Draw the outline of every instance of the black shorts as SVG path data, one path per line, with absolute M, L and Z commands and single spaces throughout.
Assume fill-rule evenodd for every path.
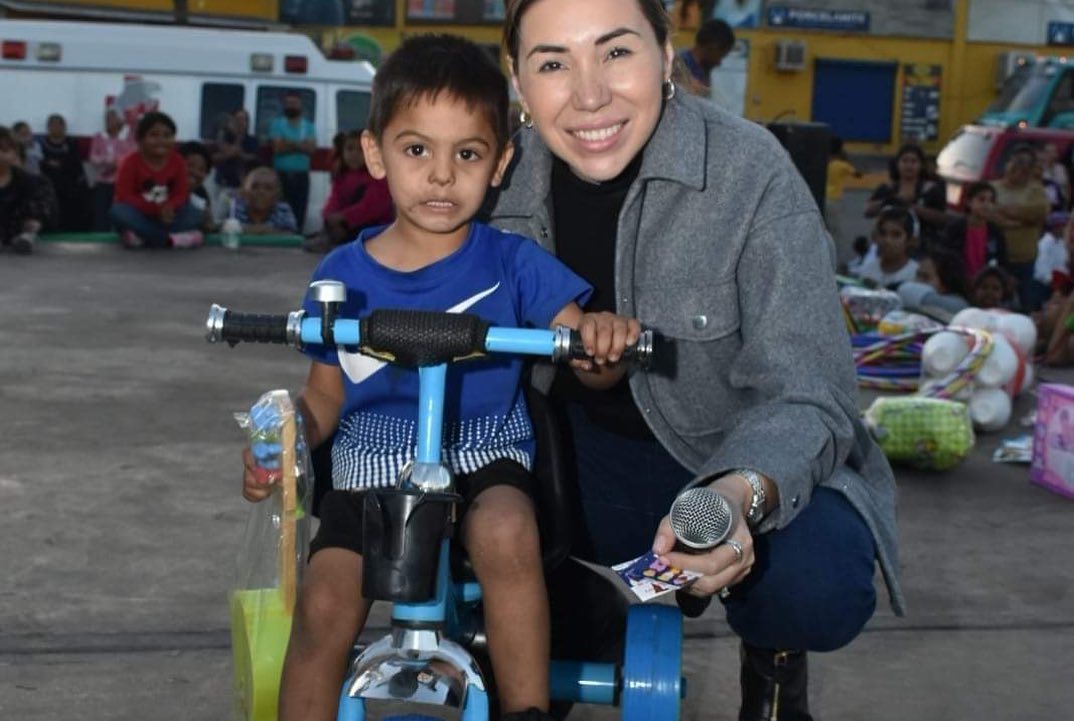
M 326 493 L 320 504 L 320 526 L 310 545 L 310 556 L 323 548 L 341 548 L 362 554 L 362 542 L 364 491 L 332 490 Z M 535 480 L 532 474 L 517 462 L 509 459 L 499 459 L 471 474 L 460 474 L 455 479 L 455 490 L 463 499 L 458 511 L 458 518 L 463 518 L 471 503 L 480 493 L 489 488 L 503 485 L 518 488 L 531 499 L 535 499 Z

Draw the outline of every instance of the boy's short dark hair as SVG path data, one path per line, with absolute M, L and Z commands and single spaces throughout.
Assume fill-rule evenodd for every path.
M 702 24 L 695 35 L 695 46 L 704 47 L 708 46 L 729 49 L 733 47 L 736 39 L 732 27 L 722 19 L 709 19 Z
M 18 132 L 25 128 L 25 129 L 29 129 L 29 124 L 25 121 L 16 121 L 11 127 L 11 132 Z
M 466 103 L 471 110 L 484 113 L 494 133 L 499 148 L 503 148 L 508 140 L 508 100 L 507 81 L 501 70 L 494 64 L 486 51 L 465 38 L 446 34 L 425 34 L 406 39 L 379 67 L 373 81 L 372 104 L 368 126 L 369 131 L 380 141 L 386 127 L 398 111 L 423 99 L 434 100 L 443 93 Z
M 185 158 L 194 155 L 198 155 L 203 158 L 208 169 L 212 169 L 212 163 L 211 156 L 205 145 L 197 141 L 189 141 L 180 145 L 179 150 L 180 155 Z
M 901 226 L 906 234 L 909 242 L 919 237 L 920 229 L 919 221 L 913 211 L 901 206 L 889 205 L 882 208 L 877 217 L 876 224 L 877 229 L 883 223 L 891 222 Z
M 996 196 L 996 192 L 994 187 L 988 182 L 982 181 L 972 183 L 968 186 L 965 192 L 965 199 L 967 203 L 979 195 L 984 192 L 990 192 L 994 200 Z
M 942 248 L 931 248 L 923 256 L 930 259 L 933 263 L 937 277 L 948 293 L 953 293 L 966 298 L 969 294 L 966 281 L 966 272 L 965 263 L 961 255 L 950 250 Z
M 148 133 L 151 128 L 158 124 L 167 127 L 174 135 L 177 131 L 176 125 L 172 118 L 163 112 L 155 111 L 151 111 L 146 113 L 140 118 L 136 127 L 135 137 L 138 141 L 142 141 Z
M 1009 300 L 1011 296 L 1010 287 L 1010 280 L 1011 276 L 1002 268 L 996 265 L 987 265 L 981 269 L 973 279 L 971 285 L 971 290 L 975 291 L 982 281 L 989 277 L 993 277 L 998 280 L 1003 290 L 1002 297 L 1004 301 Z

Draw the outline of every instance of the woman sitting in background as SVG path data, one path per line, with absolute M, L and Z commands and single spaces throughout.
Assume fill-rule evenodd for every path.
M 291 207 L 286 203 L 281 201 L 282 189 L 278 175 L 273 169 L 266 167 L 259 167 L 252 170 L 246 175 L 239 195 L 234 199 L 229 216 L 240 222 L 243 234 L 293 234 L 298 232 L 297 221 Z

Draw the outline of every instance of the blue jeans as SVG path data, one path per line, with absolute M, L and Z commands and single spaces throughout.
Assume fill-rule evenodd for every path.
M 155 218 L 148 217 L 131 205 L 123 203 L 114 203 L 108 215 L 120 233 L 130 230 L 143 239 L 148 247 L 168 247 L 170 243 L 169 234 L 194 230 L 201 226 L 203 213 L 188 202 L 177 210 L 173 222 L 167 225 Z
M 94 187 L 94 230 L 98 232 L 107 232 L 111 229 L 112 225 L 110 220 L 109 213 L 113 201 L 114 191 L 114 184 L 98 182 Z
M 299 235 L 303 234 L 310 189 L 310 177 L 308 171 L 277 171 L 281 181 L 283 199 L 291 208 L 296 218 Z
M 846 645 L 857 636 L 875 610 L 876 596 L 873 581 L 876 547 L 867 525 L 842 494 L 827 488 L 815 488 L 810 504 L 787 527 L 754 537 L 755 565 L 746 579 L 735 587 L 724 603 L 730 627 L 748 644 L 767 649 L 830 651 Z M 674 497 L 693 476 L 655 441 L 635 440 L 613 434 L 591 424 L 579 406 L 568 408 L 576 456 L 579 484 L 590 548 L 587 558 L 606 565 L 628 560 L 649 550 L 659 522 L 666 515 Z
M 1034 262 L 1008 264 L 1008 269 L 1018 282 L 1017 294 L 1020 312 L 1027 314 L 1040 309 L 1050 293 L 1049 287 L 1034 278 Z

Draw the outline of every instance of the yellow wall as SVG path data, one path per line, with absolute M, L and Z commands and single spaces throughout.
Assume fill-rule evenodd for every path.
M 783 119 L 811 120 L 814 60 L 829 59 L 898 62 L 890 141 L 886 143 L 847 143 L 848 151 L 854 153 L 885 154 L 893 152 L 901 144 L 899 121 L 901 106 L 902 67 L 910 63 L 940 65 L 943 69 L 941 90 L 939 139 L 925 144 L 926 152 L 937 153 L 961 125 L 972 122 L 997 97 L 995 82 L 999 54 L 1014 50 L 1056 55 L 1056 48 L 989 43 L 976 43 L 853 35 L 841 35 L 799 31 L 793 33 L 758 30 L 739 32 L 751 42 L 746 110 L 747 118 L 768 123 L 784 112 Z M 806 68 L 797 72 L 782 72 L 775 69 L 775 46 L 778 39 L 799 39 L 806 43 Z
M 741 33 L 750 39 L 749 77 L 746 104 L 746 117 L 762 122 L 770 122 L 778 117 L 785 119 L 811 120 L 812 94 L 814 79 L 814 62 L 819 59 L 852 60 L 898 63 L 899 68 L 896 76 L 891 138 L 887 144 L 847 143 L 847 151 L 882 154 L 893 152 L 900 143 L 898 122 L 901 106 L 902 66 L 906 64 L 942 65 L 940 141 L 926 144 L 926 151 L 937 151 L 960 123 L 953 117 L 948 97 L 955 82 L 949 73 L 951 43 L 947 41 L 889 38 L 861 35 L 846 35 L 798 32 L 792 34 L 762 30 Z M 778 71 L 775 66 L 776 43 L 781 39 L 804 40 L 806 47 L 805 69 L 796 72 Z
M 278 20 L 279 12 L 277 0 L 188 0 L 188 12 L 195 15 L 203 15 L 237 17 L 251 17 L 274 21 Z M 174 0 L 64 0 L 64 5 L 118 8 L 129 10 L 144 10 L 170 13 L 174 11 Z M 27 0 L 31 4 L 54 5 L 54 0 Z

